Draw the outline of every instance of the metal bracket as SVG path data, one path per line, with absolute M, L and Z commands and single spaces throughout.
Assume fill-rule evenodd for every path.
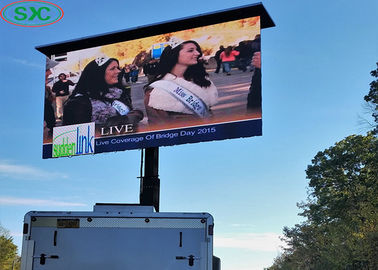
M 193 266 L 194 264 L 194 260 L 200 260 L 200 257 L 195 257 L 194 255 L 190 255 L 188 256 L 176 256 L 176 260 L 188 260 L 189 262 L 189 266 Z
M 50 256 L 43 253 L 39 256 L 33 256 L 33 258 L 38 258 L 40 259 L 40 263 L 41 265 L 45 265 L 46 261 L 46 259 L 59 259 L 59 256 L 57 255 L 50 255 Z

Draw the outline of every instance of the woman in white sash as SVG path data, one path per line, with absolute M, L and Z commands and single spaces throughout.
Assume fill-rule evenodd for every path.
M 153 81 L 146 86 L 145 99 L 145 105 L 149 123 L 153 125 L 175 123 L 181 121 L 199 120 L 205 118 L 211 117 L 211 106 L 216 104 L 218 97 L 218 92 L 216 87 L 209 79 L 202 61 L 201 60 L 202 52 L 198 43 L 190 40 L 176 45 L 168 46 L 165 48 L 160 58 L 158 73 Z

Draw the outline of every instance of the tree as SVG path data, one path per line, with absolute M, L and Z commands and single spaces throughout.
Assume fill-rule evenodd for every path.
M 352 270 L 359 269 L 363 270 L 378 269 L 378 142 L 377 138 L 378 128 L 378 79 L 374 79 L 370 84 L 370 91 L 364 98 L 372 112 L 375 123 L 372 131 L 365 136 L 359 135 L 351 135 L 327 149 L 318 153 L 307 168 L 306 172 L 309 185 L 307 202 L 298 204 L 298 207 L 303 211 L 299 214 L 306 219 L 302 224 L 297 224 L 292 228 L 284 227 L 284 239 L 288 246 L 281 255 L 276 258 L 273 264 L 268 270 L 305 269 L 339 269 Z M 370 72 L 373 77 L 378 78 L 378 64 L 377 69 Z
M 377 224 L 378 219 L 376 211 L 378 206 L 378 144 L 377 139 L 372 133 L 365 136 L 352 135 L 341 141 L 331 148 L 317 154 L 306 171 L 310 189 L 309 202 L 300 206 L 304 211 L 300 214 L 308 219 L 308 223 L 316 227 L 317 231 L 321 230 L 321 236 L 326 236 L 319 252 L 320 259 L 328 257 L 334 263 L 338 263 L 337 268 L 345 269 L 356 264 L 370 266 L 375 263 L 371 256 L 376 252 L 370 244 L 377 236 Z
M 10 236 L 8 231 L 0 225 L 0 270 L 8 270 L 12 269 L 13 270 L 20 269 L 20 259 L 18 255 L 17 254 L 17 247 L 13 242 L 13 238 Z
M 375 70 L 371 71 L 371 75 L 377 79 L 373 80 L 370 84 L 370 90 L 368 94 L 364 97 L 364 99 L 370 106 L 372 110 L 372 115 L 374 119 L 375 123 L 373 131 L 374 134 L 378 134 L 378 62 L 376 63 L 377 67 Z
M 378 269 L 378 250 L 377 246 L 378 240 L 378 158 L 378 139 L 371 133 L 365 136 L 353 135 L 348 137 L 316 155 L 306 170 L 307 177 L 309 181 L 309 194 L 307 202 L 298 205 L 302 211 L 300 215 L 306 218 L 305 222 L 296 225 L 292 228 L 284 227 L 284 239 L 288 245 L 284 253 L 276 259 L 270 270 L 285 269 Z

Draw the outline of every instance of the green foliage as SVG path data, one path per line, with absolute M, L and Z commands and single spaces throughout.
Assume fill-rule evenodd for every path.
M 20 258 L 17 254 L 17 247 L 13 242 L 13 240 L 11 236 L 9 236 L 9 232 L 1 226 L 0 227 L 0 270 L 9 270 L 13 269 L 16 270 L 20 269 Z
M 307 202 L 297 205 L 303 211 L 299 214 L 306 219 L 304 223 L 296 225 L 292 228 L 284 228 L 284 239 L 289 247 L 276 259 L 273 265 L 269 270 L 284 269 L 343 269 L 347 270 L 362 269 L 378 269 L 378 212 L 378 139 L 371 133 L 365 136 L 352 135 L 337 143 L 332 147 L 317 154 L 306 171 L 309 182 L 309 194 Z
M 370 83 L 370 91 L 364 98 L 371 108 L 375 123 L 372 131 L 365 136 L 352 135 L 316 155 L 306 170 L 309 186 L 307 202 L 297 205 L 303 211 L 299 214 L 306 219 L 302 224 L 297 224 L 292 228 L 284 227 L 284 240 L 288 246 L 281 255 L 276 258 L 273 264 L 268 270 L 322 270 L 326 269 L 359 270 L 367 270 L 378 269 L 378 141 L 376 136 L 378 132 L 378 79 L 376 79 Z M 377 68 L 370 73 L 373 77 L 378 78 L 378 63 Z
M 372 111 L 372 115 L 375 121 L 375 125 L 373 131 L 374 135 L 378 133 L 378 62 L 376 63 L 377 67 L 375 70 L 371 71 L 371 75 L 375 78 L 377 78 L 370 83 L 370 90 L 368 94 L 364 98 L 364 99 L 367 103 L 371 105 Z
M 378 173 L 377 169 L 378 159 L 377 153 L 378 151 L 376 138 L 372 134 L 365 136 L 350 136 L 328 149 L 317 154 L 306 171 L 311 193 L 309 198 L 310 202 L 302 206 L 305 210 L 302 215 L 306 217 L 316 224 L 325 224 L 336 223 L 341 219 L 346 220 L 352 223 L 358 223 L 371 216 L 366 211 L 366 207 L 371 208 L 371 203 L 377 200 L 377 177 Z

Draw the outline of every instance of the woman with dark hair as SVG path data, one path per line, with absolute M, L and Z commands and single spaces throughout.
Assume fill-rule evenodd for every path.
M 81 123 L 94 122 L 98 125 L 105 126 L 109 126 L 133 123 L 139 122 L 143 117 L 143 113 L 138 110 L 133 110 L 129 89 L 124 88 L 119 81 L 119 75 L 120 71 L 118 59 L 101 57 L 92 61 L 85 67 L 75 88 L 72 94 L 64 107 L 64 114 L 63 125 L 77 124 Z
M 202 53 L 200 46 L 197 42 L 190 40 L 174 46 L 167 46 L 161 55 L 157 74 L 150 84 L 146 85 L 145 104 L 149 124 L 158 124 L 173 123 L 181 120 L 185 121 L 202 119 L 211 116 L 210 106 L 216 104 L 218 97 L 217 87 L 208 79 L 208 75 L 201 59 Z

